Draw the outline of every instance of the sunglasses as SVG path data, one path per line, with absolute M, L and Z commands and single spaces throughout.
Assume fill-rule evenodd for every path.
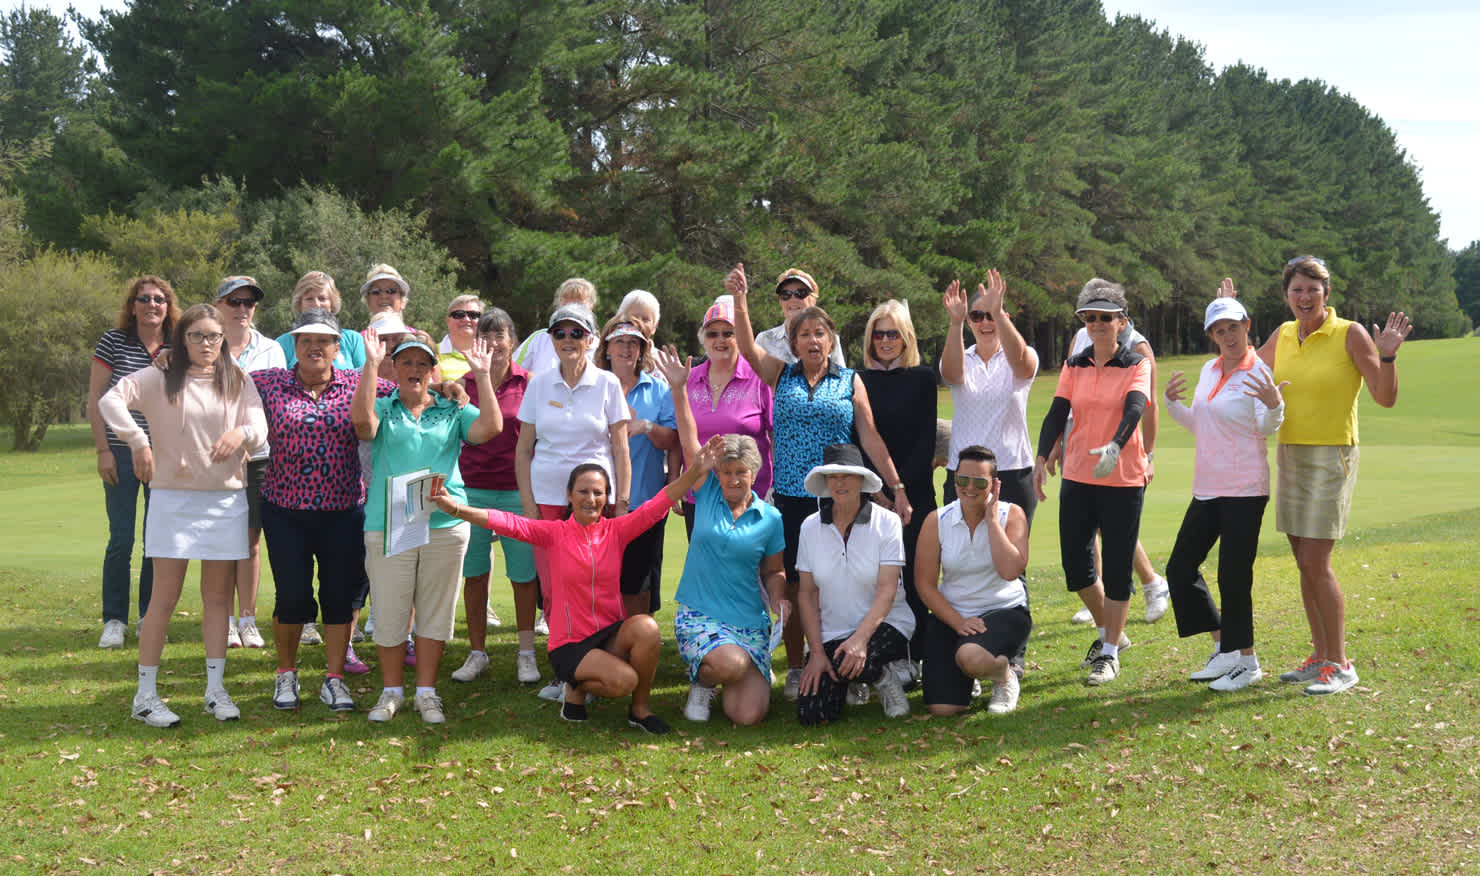
M 243 298 L 229 297 L 223 300 L 225 304 L 231 307 L 245 309 L 250 309 L 255 307 L 257 303 L 256 299 L 252 297 Z
M 550 336 L 556 340 L 564 340 L 568 338 L 578 340 L 586 338 L 590 333 L 585 328 L 581 327 L 565 328 L 558 327 L 550 330 Z
M 710 340 L 722 338 L 733 338 L 735 333 L 733 330 L 713 330 L 705 332 L 705 338 Z
M 148 305 L 158 305 L 165 304 L 169 301 L 164 295 L 140 295 L 135 298 L 135 303 L 142 303 Z
M 192 343 L 213 346 L 220 344 L 225 336 L 220 332 L 213 332 L 209 333 L 194 331 L 185 332 L 186 339 Z
M 990 322 L 994 321 L 993 315 L 989 312 L 977 310 L 971 310 L 968 315 L 969 320 L 974 323 L 978 323 L 983 321 Z
M 777 295 L 780 300 L 784 301 L 789 299 L 802 300 L 812 294 L 811 290 L 805 287 L 785 287 L 777 290 Z
M 1096 322 L 1107 323 L 1112 323 L 1120 315 L 1115 313 L 1097 312 L 1080 314 L 1081 318 L 1086 325 L 1092 324 Z
M 1301 255 L 1291 259 L 1286 263 L 1286 267 L 1288 267 L 1307 262 L 1310 262 L 1324 267 L 1326 264 L 1322 258 L 1309 255 Z
M 962 488 L 973 486 L 978 489 L 986 489 L 990 488 L 991 478 L 973 477 L 958 474 L 954 478 L 956 486 Z
M 482 311 L 464 310 L 459 310 L 450 311 L 447 318 L 457 320 L 469 319 L 476 320 L 482 316 Z
M 872 338 L 875 340 L 898 340 L 902 337 L 899 330 L 895 329 L 877 330 L 872 330 Z
M 368 290 L 367 294 L 380 294 L 399 295 L 402 291 L 397 287 L 373 287 Z

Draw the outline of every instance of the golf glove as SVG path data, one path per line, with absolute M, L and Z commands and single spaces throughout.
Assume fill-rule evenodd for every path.
M 1120 446 L 1112 441 L 1100 447 L 1094 448 L 1088 452 L 1092 455 L 1097 455 L 1099 459 L 1092 470 L 1095 478 L 1104 478 L 1115 470 L 1121 450 Z

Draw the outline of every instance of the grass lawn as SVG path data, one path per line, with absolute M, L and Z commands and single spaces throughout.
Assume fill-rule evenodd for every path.
M 1453 873 L 1480 868 L 1480 750 L 1474 724 L 1480 709 L 1480 499 L 1480 340 L 1413 342 L 1403 347 L 1399 407 L 1363 406 L 1361 476 L 1349 534 L 1334 556 L 1347 596 L 1350 652 L 1363 680 L 1351 693 L 1317 700 L 1273 678 L 1308 652 L 1294 565 L 1269 518 L 1256 571 L 1256 636 L 1267 679 L 1247 692 L 1219 696 L 1183 679 L 1207 657 L 1207 640 L 1178 640 L 1172 618 L 1148 627 L 1135 600 L 1121 679 L 1104 688 L 1085 688 L 1078 661 L 1093 634 L 1066 622 L 1078 603 L 1062 590 L 1053 498 L 1040 509 L 1029 573 L 1036 622 L 1019 711 L 1003 717 L 924 718 L 917 693 L 909 720 L 884 721 L 876 704 L 851 710 L 836 726 L 804 730 L 777 688 L 770 720 L 758 729 L 685 723 L 680 714 L 687 681 L 669 639 L 655 705 L 677 728 L 670 737 L 646 738 L 624 725 L 625 703 L 597 703 L 586 726 L 570 726 L 513 679 L 514 631 L 506 625 L 492 637 L 493 674 L 468 686 L 445 679 L 465 655 L 465 640 L 451 643 L 441 685 L 449 723 L 433 730 L 408 711 L 387 726 L 329 713 L 314 697 L 323 669 L 322 648 L 302 651 L 303 710 L 279 713 L 269 705 L 273 660 L 268 653 L 232 651 L 226 678 L 244 718 L 221 726 L 200 710 L 204 671 L 198 596 L 188 588 L 172 627 L 160 684 L 184 723 L 163 733 L 130 720 L 135 639 L 122 651 L 98 651 L 98 571 L 107 529 L 86 428 L 57 427 L 39 454 L 0 454 L 0 873 L 11 873 L 738 873 Z M 1141 535 L 1156 564 L 1163 565 L 1191 491 L 1191 439 L 1165 416 Z M 671 519 L 665 597 L 675 589 L 684 541 L 681 521 Z M 1054 387 L 1049 374 L 1036 385 L 1030 419 L 1035 431 Z M 376 673 L 350 683 L 362 707 L 372 703 L 380 685 Z M 1161 371 L 1196 369 L 1200 358 L 1163 361 Z M 265 573 L 259 615 L 270 614 L 273 588 Z M 501 615 L 513 618 L 507 588 L 494 588 Z M 671 604 L 658 619 L 671 634 Z

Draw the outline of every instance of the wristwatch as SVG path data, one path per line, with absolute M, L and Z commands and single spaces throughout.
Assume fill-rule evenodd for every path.
M 896 492 L 900 492 L 905 490 L 905 484 L 902 482 L 890 485 L 891 490 Z

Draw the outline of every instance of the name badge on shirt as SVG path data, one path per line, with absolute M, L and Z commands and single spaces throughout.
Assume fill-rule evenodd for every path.
M 563 403 L 553 399 L 548 401 L 549 405 L 556 408 L 563 408 Z

